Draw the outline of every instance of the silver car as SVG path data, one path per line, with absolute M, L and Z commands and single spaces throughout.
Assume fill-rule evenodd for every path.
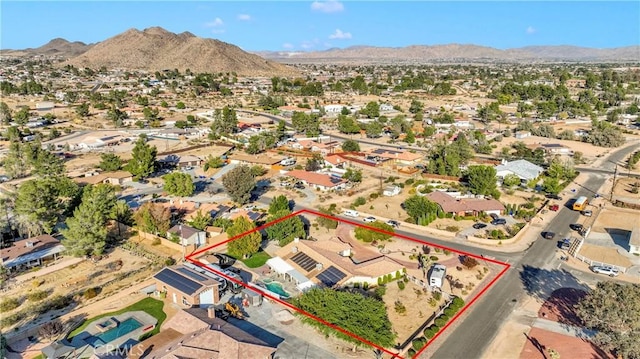
M 611 277 L 615 277 L 619 275 L 620 274 L 618 269 L 614 267 L 608 266 L 592 266 L 591 269 L 594 273 L 602 274 L 607 275 Z

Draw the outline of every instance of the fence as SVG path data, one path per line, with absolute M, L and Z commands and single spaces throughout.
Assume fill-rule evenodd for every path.
M 612 267 L 616 268 L 623 273 L 625 273 L 627 269 L 626 267 L 623 267 L 607 263 L 592 260 L 582 255 L 576 253 L 574 257 L 590 265 L 591 266 L 603 266 Z

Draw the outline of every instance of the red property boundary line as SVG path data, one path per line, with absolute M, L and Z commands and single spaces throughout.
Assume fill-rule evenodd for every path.
M 280 219 L 270 222 L 251 230 L 228 239 L 224 242 L 201 249 L 189 255 L 185 259 L 189 262 L 237 284 L 254 291 L 273 301 L 319 322 L 329 327 L 390 355 L 394 358 L 403 359 L 400 355 L 394 353 L 389 350 L 378 346 L 365 339 L 294 306 L 261 290 L 261 288 L 256 286 L 251 286 L 214 269 L 208 267 L 194 258 L 199 255 L 214 248 L 221 246 L 244 236 L 263 229 L 292 217 L 306 213 L 348 224 L 387 234 L 413 242 L 431 246 L 472 257 L 487 262 L 503 266 L 503 268 L 494 279 L 477 294 L 452 318 L 447 323 L 444 327 L 439 330 L 437 334 L 426 343 L 414 356 L 415 359 L 424 352 L 431 343 L 432 343 L 450 327 L 464 312 L 493 286 L 506 272 L 510 268 L 509 264 L 489 258 L 482 257 L 472 253 L 457 250 L 444 246 L 422 241 L 412 237 L 383 230 L 353 221 L 332 216 L 311 210 L 303 209 L 292 213 Z

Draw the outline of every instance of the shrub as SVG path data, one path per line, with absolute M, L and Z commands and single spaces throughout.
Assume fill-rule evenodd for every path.
M 423 338 L 417 338 L 412 341 L 412 348 L 417 351 L 421 349 L 426 343 L 426 340 Z
M 364 290 L 368 290 L 369 286 L 369 283 L 368 282 L 364 282 L 362 283 L 362 287 Z
M 405 288 L 405 283 L 402 281 L 397 281 L 397 284 L 400 290 L 404 290 Z
M 174 265 L 176 262 L 174 258 L 172 257 L 168 257 L 165 261 L 165 265 L 168 266 Z
M 381 298 L 386 294 L 386 287 L 383 285 L 375 288 L 374 293 L 376 297 Z
M 443 327 L 446 323 L 446 322 L 447 321 L 440 317 L 438 317 L 434 322 L 435 325 L 439 327 Z
M 396 302 L 395 300 L 394 307 L 395 311 L 399 314 L 403 314 L 406 313 L 406 307 L 401 301 L 397 300 Z
M 442 293 L 440 292 L 435 291 L 432 293 L 432 297 L 437 301 L 440 301 L 442 297 Z
M 90 299 L 96 297 L 98 293 L 96 289 L 97 288 L 89 288 L 85 290 L 84 294 L 83 294 L 85 299 Z
M 464 305 L 464 300 L 463 300 L 459 297 L 454 297 L 454 298 L 452 301 L 451 306 L 454 306 L 459 309 L 460 307 L 461 309 Z
M 433 338 L 437 332 L 437 331 L 433 329 L 436 327 L 430 327 L 426 329 L 425 329 L 423 333 L 426 338 L 429 339 Z
M 0 311 L 4 312 L 12 310 L 20 306 L 20 304 L 17 298 L 6 298 L 1 301 L 0 302 Z
M 474 257 L 468 256 L 464 256 L 464 257 L 461 264 L 468 269 L 471 269 L 478 265 L 479 263 Z
M 401 278 L 402 275 L 400 271 L 396 271 L 395 275 L 395 279 L 397 280 Z
M 372 199 L 377 199 L 379 196 L 380 195 L 376 192 L 372 193 L 371 193 L 369 197 Z
M 34 302 L 42 300 L 49 296 L 49 292 L 45 290 L 39 290 L 41 291 L 36 291 L 28 293 L 27 295 L 27 299 L 32 302 Z
M 433 261 L 437 261 L 440 259 L 436 256 L 430 256 L 430 260 Z
M 362 205 L 366 204 L 366 199 L 363 197 L 357 197 L 355 201 L 353 202 L 353 206 L 357 207 Z
M 448 316 L 448 317 L 452 317 L 456 312 L 455 308 L 449 307 L 444 310 L 444 314 Z
M 407 352 L 407 356 L 411 358 L 415 356 L 416 352 L 413 348 L 409 348 Z

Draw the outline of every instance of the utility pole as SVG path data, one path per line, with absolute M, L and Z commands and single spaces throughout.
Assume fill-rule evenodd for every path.
M 610 202 L 613 202 L 613 195 L 616 183 L 617 176 L 618 172 L 618 165 L 616 164 L 612 186 L 610 194 Z

